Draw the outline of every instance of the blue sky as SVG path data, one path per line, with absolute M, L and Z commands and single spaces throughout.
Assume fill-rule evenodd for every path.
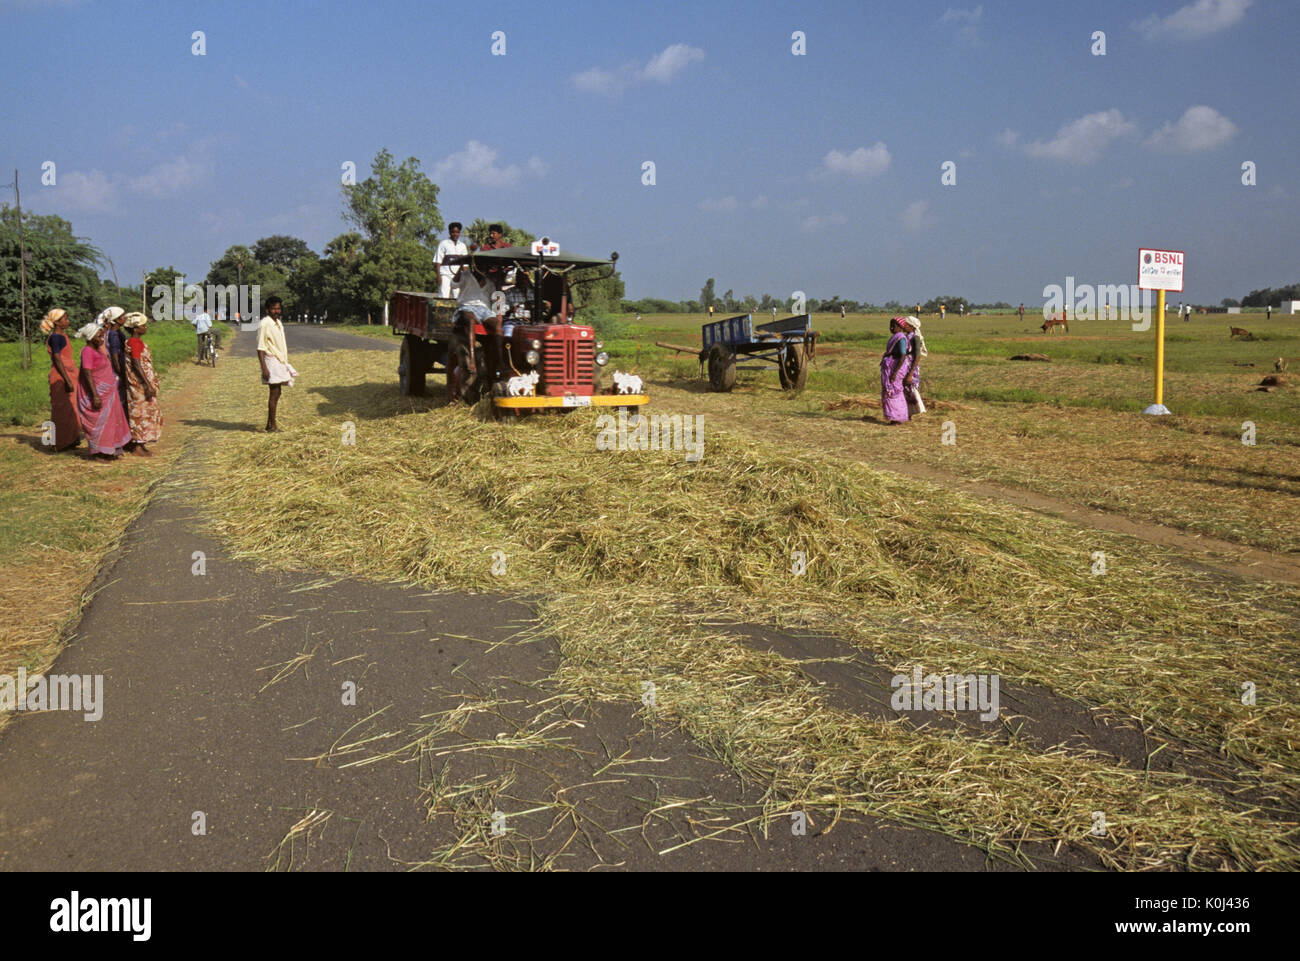
M 0 177 L 19 169 L 25 207 L 64 216 L 112 257 L 122 280 L 170 263 L 199 279 L 226 247 L 278 232 L 300 236 L 318 251 L 341 231 L 340 165 L 353 160 L 364 178 L 378 149 L 416 158 L 439 186 L 445 219 L 504 218 L 587 254 L 619 250 L 629 296 L 697 297 L 707 276 L 726 291 L 909 301 L 939 293 L 1040 304 L 1048 283 L 1134 283 L 1139 245 L 1186 250 L 1189 299 L 1208 303 L 1300 279 L 1300 134 L 1295 53 L 1300 5 L 1288 0 L 1102 0 L 1098 2 L 724 3 L 223 3 L 0 0 L 3 36 Z M 40 185 L 44 161 L 56 162 L 57 185 Z M 1242 163 L 1255 163 L 1257 186 L 1242 186 Z M 1093 32 L 1106 33 L 1106 56 L 1092 56 Z M 945 161 L 956 164 L 956 186 L 940 184 Z M 505 56 L 492 55 L 493 31 L 505 31 Z M 205 33 L 206 55 L 191 54 L 196 30 Z M 793 32 L 805 33 L 806 54 L 792 54 Z M 642 184 L 645 161 L 655 163 L 655 185 Z

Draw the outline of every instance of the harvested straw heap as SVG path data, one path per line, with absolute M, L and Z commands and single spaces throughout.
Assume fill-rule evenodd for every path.
M 1263 794 L 1285 813 L 1296 810 L 1300 776 L 1296 755 L 1296 591 L 1216 582 L 1183 569 L 1159 549 L 961 496 L 814 454 L 775 449 L 755 438 L 710 431 L 699 463 L 672 451 L 598 451 L 594 413 L 490 424 L 455 409 L 415 405 L 378 386 L 390 378 L 390 359 L 361 354 L 340 365 L 338 354 L 303 358 L 303 382 L 331 383 L 313 416 L 280 437 L 229 434 L 212 453 L 214 524 L 239 555 L 259 562 L 457 589 L 522 591 L 539 598 L 539 629 L 559 639 L 564 659 L 557 680 L 577 697 L 635 702 L 645 678 L 657 684 L 659 717 L 673 720 L 744 775 L 768 787 L 772 807 L 870 814 L 921 825 L 999 851 L 1028 840 L 1076 844 L 1111 866 L 1277 868 L 1298 865 L 1294 817 L 1234 799 L 1233 786 Z M 961 732 L 925 730 L 833 709 L 793 662 L 739 642 L 725 621 L 830 632 L 904 673 L 915 663 L 937 673 L 987 673 L 1040 685 L 1140 723 L 1224 761 L 1227 790 L 1183 774 L 1154 774 L 1080 751 L 1028 749 Z M 1093 810 L 1108 811 L 1108 836 L 1091 836 Z M 1257 706 L 1239 703 L 1243 679 L 1261 691 Z M 1091 574 L 1094 551 L 1105 551 L 1109 574 Z M 356 445 L 341 445 L 339 426 L 356 424 Z M 807 558 L 803 574 L 792 573 L 794 551 Z

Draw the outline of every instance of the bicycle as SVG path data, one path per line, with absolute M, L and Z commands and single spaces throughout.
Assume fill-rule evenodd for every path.
M 200 335 L 200 344 L 198 361 L 200 365 L 206 363 L 211 367 L 215 368 L 218 355 L 213 334 L 209 331 Z

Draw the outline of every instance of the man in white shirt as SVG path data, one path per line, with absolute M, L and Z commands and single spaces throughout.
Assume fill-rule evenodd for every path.
M 272 296 L 266 301 L 266 315 L 262 318 L 259 328 L 256 348 L 260 364 L 263 384 L 269 386 L 267 432 L 275 432 L 280 430 L 277 424 L 277 409 L 283 385 L 292 386 L 297 372 L 289 363 L 281 319 L 282 303 L 281 298 Z
M 191 319 L 191 323 L 195 327 L 197 339 L 198 357 L 202 357 L 204 341 L 206 336 L 210 336 L 213 329 L 213 324 L 210 315 L 204 310 L 200 309 Z
M 453 267 L 444 263 L 446 257 L 456 255 L 468 255 L 467 245 L 459 239 L 462 231 L 462 223 L 452 222 L 448 227 L 449 238 L 440 242 L 437 248 L 435 259 L 439 269 L 439 278 L 440 284 L 439 297 L 460 299 L 460 286 L 458 278 L 463 268 Z

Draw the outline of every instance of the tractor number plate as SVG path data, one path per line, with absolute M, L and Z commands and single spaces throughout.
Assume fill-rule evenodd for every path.
M 591 406 L 591 398 L 587 396 L 583 396 L 567 394 L 562 397 L 562 406 L 567 408 L 586 407 Z

